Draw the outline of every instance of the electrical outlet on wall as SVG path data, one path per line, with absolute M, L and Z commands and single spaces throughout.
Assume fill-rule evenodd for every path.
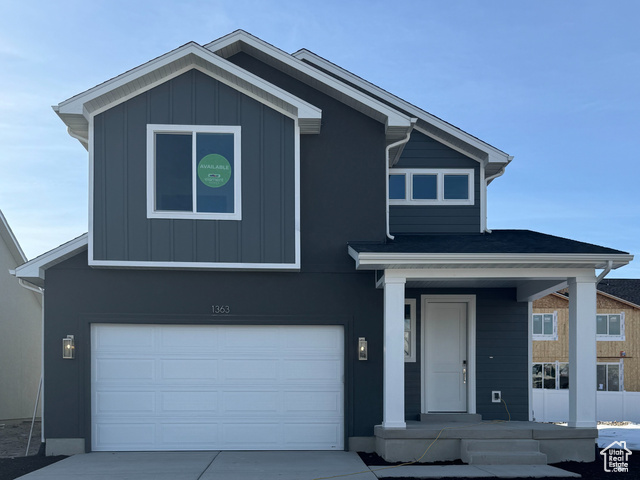
M 492 403 L 500 403 L 501 401 L 501 391 L 492 391 Z

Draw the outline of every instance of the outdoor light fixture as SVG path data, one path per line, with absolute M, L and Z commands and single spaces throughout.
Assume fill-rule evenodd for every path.
M 62 355 L 63 359 L 75 359 L 75 354 L 74 335 L 67 335 L 67 337 L 62 339 L 63 349 Z
M 366 337 L 359 337 L 358 344 L 358 359 L 361 360 L 367 360 L 368 358 L 368 351 L 367 342 L 365 338 Z

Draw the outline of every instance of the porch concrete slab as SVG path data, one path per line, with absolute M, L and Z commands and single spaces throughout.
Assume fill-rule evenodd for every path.
M 219 454 L 211 465 L 201 476 L 200 480 L 310 480 L 338 476 L 347 476 L 346 478 L 357 480 L 377 480 L 375 476 L 355 452 L 304 451 L 225 451 Z
M 534 465 L 530 466 L 514 465 L 483 465 L 479 466 L 465 465 L 449 465 L 445 466 L 415 466 L 383 467 L 379 469 L 371 467 L 373 471 L 378 478 L 492 478 L 531 478 L 554 477 L 572 477 L 579 478 L 580 475 L 547 465 Z
M 75 455 L 54 464 L 21 477 L 20 480 L 52 480 L 75 479 L 98 480 L 118 479 L 159 480 L 197 480 L 217 456 L 219 452 L 95 452 L 93 453 Z

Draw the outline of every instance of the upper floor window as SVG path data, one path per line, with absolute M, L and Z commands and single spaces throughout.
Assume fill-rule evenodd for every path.
M 597 314 L 596 318 L 597 340 L 602 341 L 625 341 L 625 336 L 624 313 L 620 313 L 618 314 Z
M 241 165 L 240 144 L 241 126 L 236 126 L 147 125 L 147 217 L 151 218 L 241 220 Z
M 532 314 L 532 330 L 534 340 L 557 340 L 557 312 L 551 313 Z
M 391 205 L 430 205 L 435 204 L 474 205 L 474 169 L 390 169 L 389 180 L 389 199 Z

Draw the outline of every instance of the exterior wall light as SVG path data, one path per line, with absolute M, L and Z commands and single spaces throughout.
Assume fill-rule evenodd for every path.
M 367 360 L 368 358 L 368 349 L 367 342 L 365 338 L 366 337 L 359 337 L 358 344 L 358 359 L 361 360 Z
M 67 335 L 67 337 L 62 340 L 63 349 L 62 354 L 63 359 L 75 359 L 75 354 L 74 335 Z

